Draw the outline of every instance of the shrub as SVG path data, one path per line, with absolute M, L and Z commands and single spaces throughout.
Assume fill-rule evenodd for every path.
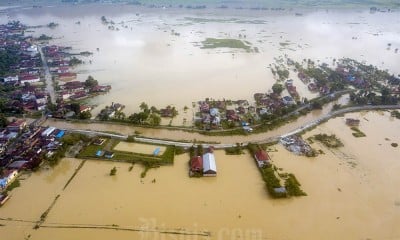
M 117 170 L 116 167 L 113 167 L 110 171 L 110 176 L 112 176 L 116 175 Z

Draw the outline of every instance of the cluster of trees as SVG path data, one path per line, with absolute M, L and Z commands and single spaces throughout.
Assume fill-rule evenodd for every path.
M 146 103 L 142 102 L 140 105 L 141 112 L 131 114 L 128 118 L 132 123 L 137 124 L 147 124 L 152 126 L 156 126 L 160 125 L 161 121 L 161 117 L 160 117 L 158 109 L 153 106 L 150 109 Z
M 380 95 L 379 95 L 375 92 L 371 91 L 361 90 L 356 93 L 352 92 L 350 95 L 350 100 L 354 103 L 360 105 L 370 104 L 373 105 L 393 105 L 397 104 L 399 99 L 397 97 L 390 94 L 390 89 L 386 88 L 388 87 L 383 87 L 380 91 Z
M 55 28 L 59 26 L 59 24 L 57 23 L 51 22 L 46 26 L 50 28 Z
M 70 66 L 75 66 L 83 63 L 83 61 L 75 57 L 73 57 L 69 62 Z
M 6 127 L 9 123 L 8 119 L 2 114 L 0 114 L 0 128 L 2 128 Z
M 44 35 L 46 34 L 41 34 L 37 39 L 37 40 L 42 41 L 47 41 L 52 39 L 52 37 L 50 36 Z
M 86 78 L 84 85 L 85 83 L 85 87 L 90 88 L 92 88 L 98 86 L 98 81 L 95 79 L 90 75 L 89 75 L 87 79 Z
M 274 76 L 278 75 L 278 79 L 281 81 L 283 81 L 289 78 L 289 72 L 286 68 L 282 69 L 278 67 L 276 67 L 276 69 L 271 68 L 271 71 Z
M 3 76 L 10 72 L 10 66 L 14 65 L 18 63 L 19 63 L 20 59 L 18 55 L 18 51 L 17 50 L 12 48 L 13 47 L 9 47 L 4 50 L 0 50 L 0 76 Z
M 272 91 L 276 94 L 280 95 L 284 89 L 283 85 L 279 83 L 275 83 L 272 87 Z
M 80 110 L 81 104 L 77 102 L 73 102 L 75 103 L 71 103 L 70 106 L 71 111 L 73 111 L 75 112 L 75 116 L 77 116 L 77 118 L 82 119 L 90 119 L 92 116 L 90 112 L 91 111 L 85 111 L 81 112 Z

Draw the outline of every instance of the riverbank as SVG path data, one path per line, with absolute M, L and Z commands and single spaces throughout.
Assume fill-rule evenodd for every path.
M 277 141 L 282 136 L 286 136 L 296 134 L 311 129 L 320 124 L 332 118 L 351 112 L 374 110 L 399 109 L 400 105 L 388 106 L 369 106 L 351 107 L 331 112 L 326 109 L 321 111 L 316 111 L 305 116 L 300 117 L 295 121 L 289 122 L 281 127 L 270 131 L 254 134 L 233 136 L 207 136 L 195 131 L 183 131 L 178 129 L 162 128 L 147 128 L 109 123 L 89 123 L 70 122 L 62 120 L 47 119 L 44 125 L 49 125 L 79 133 L 88 134 L 104 134 L 113 137 L 124 139 L 131 135 L 141 134 L 137 137 L 139 141 L 157 144 L 161 144 L 183 146 L 189 146 L 193 143 L 200 142 L 229 147 L 238 143 L 246 143 L 250 142 L 257 143 L 267 143 Z M 330 109 L 330 105 L 326 108 Z M 146 138 L 149 138 L 147 142 Z

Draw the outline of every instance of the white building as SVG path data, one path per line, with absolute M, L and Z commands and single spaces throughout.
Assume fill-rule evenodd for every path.
M 17 75 L 15 76 L 10 76 L 3 78 L 3 82 L 5 83 L 10 82 L 17 82 L 19 80 L 19 76 Z
M 56 128 L 54 127 L 50 127 L 48 128 L 44 131 L 42 132 L 41 136 L 43 137 L 47 137 L 54 131 L 55 131 Z
M 215 176 L 217 175 L 217 171 L 215 157 L 213 153 L 207 153 L 203 155 L 203 176 Z
M 39 76 L 31 75 L 30 76 L 26 76 L 21 78 L 20 81 L 21 84 L 29 83 L 33 83 L 38 82 L 40 81 L 40 77 Z

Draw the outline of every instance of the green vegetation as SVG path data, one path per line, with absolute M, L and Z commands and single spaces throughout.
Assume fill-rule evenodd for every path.
M 342 147 L 343 145 L 343 143 L 334 135 L 320 134 L 318 134 L 313 136 L 314 139 L 321 142 L 322 143 L 327 147 L 331 148 L 335 148 Z
M 133 162 L 131 166 L 130 166 L 128 170 L 129 172 L 133 170 L 134 164 Z
M 143 166 L 145 167 L 143 171 L 142 171 L 140 176 L 141 178 L 145 178 L 146 175 L 148 171 L 151 167 L 147 165 Z
M 60 25 L 57 23 L 51 22 L 46 26 L 53 29 L 54 28 L 58 27 Z
M 304 196 L 308 195 L 300 188 L 301 185 L 293 174 L 289 173 L 288 175 L 287 173 L 287 178 L 285 181 L 285 187 L 287 191 L 287 194 L 291 196 Z
M 394 147 L 398 147 L 398 143 L 391 143 L 391 146 Z
M 237 145 L 235 147 L 225 148 L 225 151 L 227 155 L 239 155 L 244 154 L 243 148 L 238 142 Z
M 73 57 L 69 62 L 70 66 L 75 66 L 83 63 L 83 61 L 75 57 Z
M 19 187 L 20 185 L 20 181 L 17 179 L 15 179 L 12 183 L 7 186 L 6 191 L 10 191 L 14 189 L 15 188 Z
M 278 83 L 275 83 L 272 87 L 272 91 L 277 94 L 280 95 L 284 89 L 283 85 Z
M 129 142 L 135 142 L 135 136 L 131 135 L 128 136 L 126 141 Z
M 117 170 L 115 166 L 110 170 L 110 176 L 112 176 L 116 175 L 117 171 Z
M 86 79 L 84 83 L 85 85 L 85 87 L 90 88 L 92 88 L 98 86 L 98 81 L 91 76 L 90 74 L 87 79 Z
M 360 130 L 359 129 L 358 127 L 351 127 L 351 130 L 355 131 L 352 133 L 353 136 L 358 138 L 360 137 L 364 137 L 367 135 Z
M 287 194 L 283 193 L 279 193 L 275 191 L 275 188 L 279 188 L 282 187 L 282 186 L 278 177 L 276 176 L 274 168 L 272 166 L 268 166 L 268 167 L 259 168 L 263 179 L 266 184 L 267 189 L 270 195 L 274 198 L 283 198 L 287 197 Z
M 0 76 L 3 76 L 9 73 L 10 69 L 10 66 L 12 66 L 16 64 L 20 61 L 20 57 L 18 55 L 18 51 L 12 47 L 8 47 L 4 50 L 0 50 Z
M 177 147 L 179 146 L 175 147 L 175 155 L 179 155 L 183 154 L 187 152 L 183 147 Z
M 307 194 L 301 190 L 300 185 L 294 174 L 290 173 L 277 173 L 278 168 L 273 165 L 269 165 L 259 168 L 259 169 L 263 179 L 266 185 L 267 190 L 271 197 L 276 198 L 284 198 L 292 196 L 304 196 Z M 248 143 L 248 150 L 253 157 L 258 150 L 262 149 L 260 145 Z M 286 190 L 285 192 L 276 191 L 276 189 L 282 187 L 281 183 L 281 179 L 285 181 L 285 185 L 284 186 Z M 263 146 L 266 147 L 268 146 Z
M 87 142 L 90 140 L 87 136 L 80 134 L 73 133 L 69 133 L 64 136 L 61 141 L 63 143 L 56 152 L 55 152 L 50 156 L 46 156 L 45 158 L 49 164 L 51 166 L 55 166 L 59 161 L 61 159 L 65 157 L 65 154 L 69 147 L 81 141 L 83 142 Z
M 200 48 L 206 49 L 221 48 L 230 48 L 243 49 L 247 51 L 250 51 L 251 47 L 247 45 L 242 41 L 237 39 L 224 39 L 210 38 L 206 38 L 206 40 L 201 42 L 204 45 Z
M 3 115 L 5 114 L 0 114 L 0 128 L 5 128 L 9 123 L 8 119 Z
M 53 39 L 51 36 L 48 36 L 44 34 L 42 34 L 36 39 L 39 41 L 47 41 Z
M 169 165 L 173 164 L 174 160 L 175 152 L 175 146 L 167 146 L 165 152 L 160 156 L 155 156 L 151 154 L 136 153 L 132 152 L 122 151 L 117 151 L 113 148 L 121 141 L 113 139 L 108 139 L 100 146 L 96 146 L 98 145 L 91 144 L 82 149 L 80 153 L 78 154 L 78 158 L 89 159 L 98 159 L 109 160 L 103 157 L 97 157 L 96 154 L 99 150 L 108 151 L 113 151 L 114 155 L 112 159 L 116 161 L 119 161 L 135 163 L 140 163 L 145 166 L 151 167 L 157 167 L 163 165 Z M 179 148 L 177 151 L 180 153 L 185 150 Z
M 391 112 L 391 116 L 396 118 L 399 119 L 400 119 L 400 112 L 397 110 L 395 110 Z

